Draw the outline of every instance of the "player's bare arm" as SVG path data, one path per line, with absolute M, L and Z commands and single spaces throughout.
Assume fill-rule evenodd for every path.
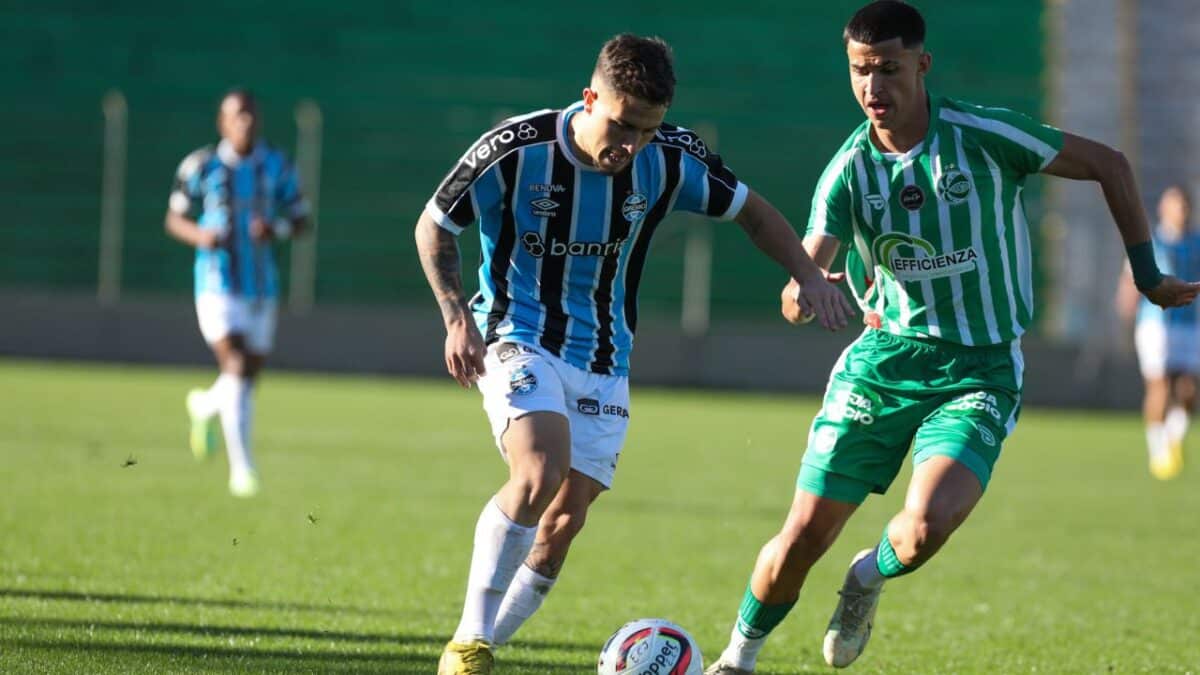
M 834 237 L 824 234 L 815 234 L 804 238 L 803 247 L 815 264 L 824 272 L 826 280 L 832 284 L 840 283 L 844 278 L 844 273 L 832 273 L 828 271 L 836 256 L 841 243 Z M 794 279 L 790 279 L 781 292 L 781 313 L 788 322 L 794 324 L 808 323 L 813 316 L 804 314 L 800 307 L 798 300 L 800 287 Z
M 455 236 L 437 225 L 431 216 L 423 212 L 416 226 L 415 233 L 418 253 L 422 266 L 439 305 L 447 333 L 444 355 L 448 371 L 461 386 L 469 388 L 474 380 L 485 373 L 484 359 L 485 347 L 482 336 L 472 320 L 462 286 L 458 245 Z
M 1127 159 L 1121 152 L 1096 141 L 1064 132 L 1063 146 L 1058 155 L 1042 171 L 1047 174 L 1077 180 L 1092 180 L 1100 184 L 1110 211 L 1127 248 L 1149 246 L 1150 230 L 1147 218 L 1141 203 L 1134 173 Z M 1163 275 L 1160 282 L 1152 286 L 1141 284 L 1139 290 L 1155 304 L 1164 307 L 1182 306 L 1192 302 L 1200 290 L 1200 283 L 1183 281 L 1168 275 Z
M 744 230 L 758 248 L 770 256 L 788 271 L 798 291 L 795 295 L 798 310 L 806 316 L 816 314 L 826 329 L 837 330 L 845 327 L 854 313 L 844 295 L 826 279 L 825 273 L 805 251 L 798 236 L 781 213 L 752 189 L 747 196 L 745 204 L 736 217 L 736 221 Z
M 280 241 L 294 238 L 304 233 L 308 228 L 307 219 L 303 216 L 294 218 L 280 218 L 271 223 L 260 217 L 255 217 L 252 221 L 250 227 L 250 235 L 257 241 Z
M 173 210 L 168 209 L 165 216 L 164 225 L 166 231 L 170 236 L 183 243 L 198 249 L 215 249 L 220 243 L 220 233 L 215 230 L 207 230 L 202 228 L 193 220 Z

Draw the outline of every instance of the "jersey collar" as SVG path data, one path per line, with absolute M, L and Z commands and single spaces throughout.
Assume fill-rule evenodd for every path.
M 248 156 L 244 157 L 240 155 L 233 149 L 232 144 L 223 138 L 217 145 L 217 154 L 221 161 L 227 166 L 231 168 L 237 168 L 241 163 L 247 159 L 255 159 L 264 151 L 264 145 L 263 141 L 258 141 Z
M 596 168 L 581 161 L 576 154 L 570 140 L 570 130 L 569 126 L 571 117 L 584 109 L 584 102 L 580 100 L 564 108 L 559 114 L 557 122 L 557 143 L 562 154 L 574 166 L 584 171 L 599 172 Z
M 870 132 L 870 123 L 868 120 L 868 127 L 865 139 L 871 155 L 876 161 L 885 162 L 908 161 L 919 155 L 931 146 L 938 125 L 941 105 L 940 100 L 927 92 L 927 99 L 930 117 L 926 135 L 923 140 L 908 151 L 898 156 L 889 156 L 879 150 L 871 139 Z

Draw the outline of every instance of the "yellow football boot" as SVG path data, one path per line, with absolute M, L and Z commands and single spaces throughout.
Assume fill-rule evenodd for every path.
M 483 641 L 474 641 L 463 643 L 451 641 L 447 645 L 441 656 L 438 666 L 437 675 L 491 675 L 493 668 L 493 657 L 490 645 Z
M 1182 442 L 1171 441 L 1168 445 L 1167 452 L 1161 455 L 1150 457 L 1150 473 L 1159 480 L 1170 480 L 1178 476 L 1183 468 L 1183 451 Z

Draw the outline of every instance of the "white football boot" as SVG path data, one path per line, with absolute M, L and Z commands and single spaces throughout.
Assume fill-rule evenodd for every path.
M 873 549 L 866 549 L 859 552 L 852 561 L 839 594 L 840 599 L 829 623 L 823 644 L 823 656 L 828 664 L 837 668 L 849 666 L 864 650 L 870 637 L 882 587 L 872 589 L 861 587 L 853 571 L 855 563 L 872 553 Z

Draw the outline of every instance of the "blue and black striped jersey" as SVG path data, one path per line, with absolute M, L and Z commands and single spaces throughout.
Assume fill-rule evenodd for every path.
M 250 233 L 250 222 L 255 216 L 270 224 L 280 217 L 292 220 L 307 216 L 308 206 L 300 191 L 296 173 L 282 153 L 260 142 L 248 156 L 240 157 L 225 140 L 215 147 L 207 146 L 191 153 L 182 161 L 177 171 L 169 202 L 171 211 L 195 218 L 200 228 L 222 231 L 221 245 L 214 250 L 197 249 L 194 262 L 195 294 L 217 293 L 249 298 L 268 299 L 278 297 L 278 273 L 271 245 L 253 240 Z
M 680 209 L 726 220 L 736 217 L 749 191 L 693 131 L 664 123 L 624 171 L 610 176 L 582 164 L 573 153 L 569 137 L 569 118 L 582 109 L 582 101 L 562 110 L 544 110 L 506 120 L 482 136 L 453 167 L 425 208 L 440 227 L 457 234 L 478 220 L 482 247 L 478 292 L 470 303 L 486 343 L 506 339 L 540 346 L 577 367 L 597 373 L 627 375 L 637 316 L 637 293 L 652 235 L 667 214 Z
M 1200 278 L 1200 233 L 1189 231 L 1177 240 L 1169 240 L 1163 236 L 1163 226 L 1158 226 L 1152 236 L 1152 241 L 1155 257 L 1163 273 L 1189 281 Z M 1200 306 L 1194 303 L 1181 307 L 1166 309 L 1156 306 L 1143 296 L 1140 302 L 1137 321 L 1161 322 L 1170 327 L 1194 329 L 1200 324 Z

